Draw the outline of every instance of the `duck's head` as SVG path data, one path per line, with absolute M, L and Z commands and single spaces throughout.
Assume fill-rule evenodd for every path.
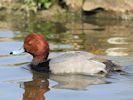
M 30 33 L 31 34 L 27 35 L 24 41 L 23 50 L 21 49 L 18 51 L 14 51 L 9 54 L 19 54 L 23 52 L 26 52 L 32 55 L 33 57 L 33 59 L 32 64 L 36 65 L 37 64 L 47 60 L 47 59 L 49 52 L 49 46 L 47 41 L 43 35 L 42 34 Z

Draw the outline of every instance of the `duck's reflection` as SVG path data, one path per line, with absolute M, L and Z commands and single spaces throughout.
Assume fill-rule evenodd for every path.
M 88 76 L 86 75 L 87 76 L 83 75 L 50 75 L 50 79 L 55 81 L 58 83 L 55 85 L 51 87 L 53 88 L 64 89 L 79 90 L 86 90 L 89 85 L 100 84 L 104 84 L 108 82 L 103 79 L 104 78 L 99 77 L 101 78 Z
M 25 91 L 23 95 L 23 100 L 45 100 L 45 98 L 44 94 L 48 91 L 49 91 L 49 87 L 48 74 L 42 75 L 35 73 L 33 73 L 33 80 L 28 82 L 24 82 L 24 87 Z
M 34 72 L 33 73 L 33 80 L 28 82 L 24 82 L 24 87 L 25 91 L 23 95 L 23 100 L 45 100 L 45 98 L 44 94 L 48 91 L 49 91 L 49 83 L 48 79 L 52 80 L 56 82 L 58 83 L 50 88 L 63 89 L 79 90 L 83 90 L 88 89 L 86 88 L 90 85 L 97 84 L 103 84 L 107 82 L 102 78 L 88 76 L 78 75 L 60 75 L 46 74 L 42 74 Z

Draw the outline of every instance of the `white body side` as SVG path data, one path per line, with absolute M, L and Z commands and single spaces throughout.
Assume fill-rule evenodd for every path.
M 69 51 L 71 52 L 67 52 L 57 57 L 51 59 L 50 64 L 49 62 L 50 70 L 51 72 L 55 74 L 63 74 L 65 73 L 78 74 L 93 75 L 98 73 L 102 71 L 106 73 L 107 73 L 105 69 L 106 69 L 106 65 L 100 62 L 96 61 L 91 58 L 93 58 L 96 56 L 94 55 L 93 54 L 81 51 Z

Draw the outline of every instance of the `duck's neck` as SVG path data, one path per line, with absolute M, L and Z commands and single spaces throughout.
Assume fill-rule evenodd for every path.
M 46 61 L 47 61 L 47 57 L 43 56 L 35 56 L 37 57 L 33 57 L 32 64 L 35 65 L 39 65 L 37 64 L 42 63 Z

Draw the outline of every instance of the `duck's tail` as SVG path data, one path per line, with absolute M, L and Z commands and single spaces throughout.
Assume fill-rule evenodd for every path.
M 114 63 L 110 60 L 107 60 L 103 62 L 106 66 L 106 70 L 109 72 L 115 71 L 118 72 L 122 72 L 123 70 L 122 71 L 122 66 L 119 65 Z

